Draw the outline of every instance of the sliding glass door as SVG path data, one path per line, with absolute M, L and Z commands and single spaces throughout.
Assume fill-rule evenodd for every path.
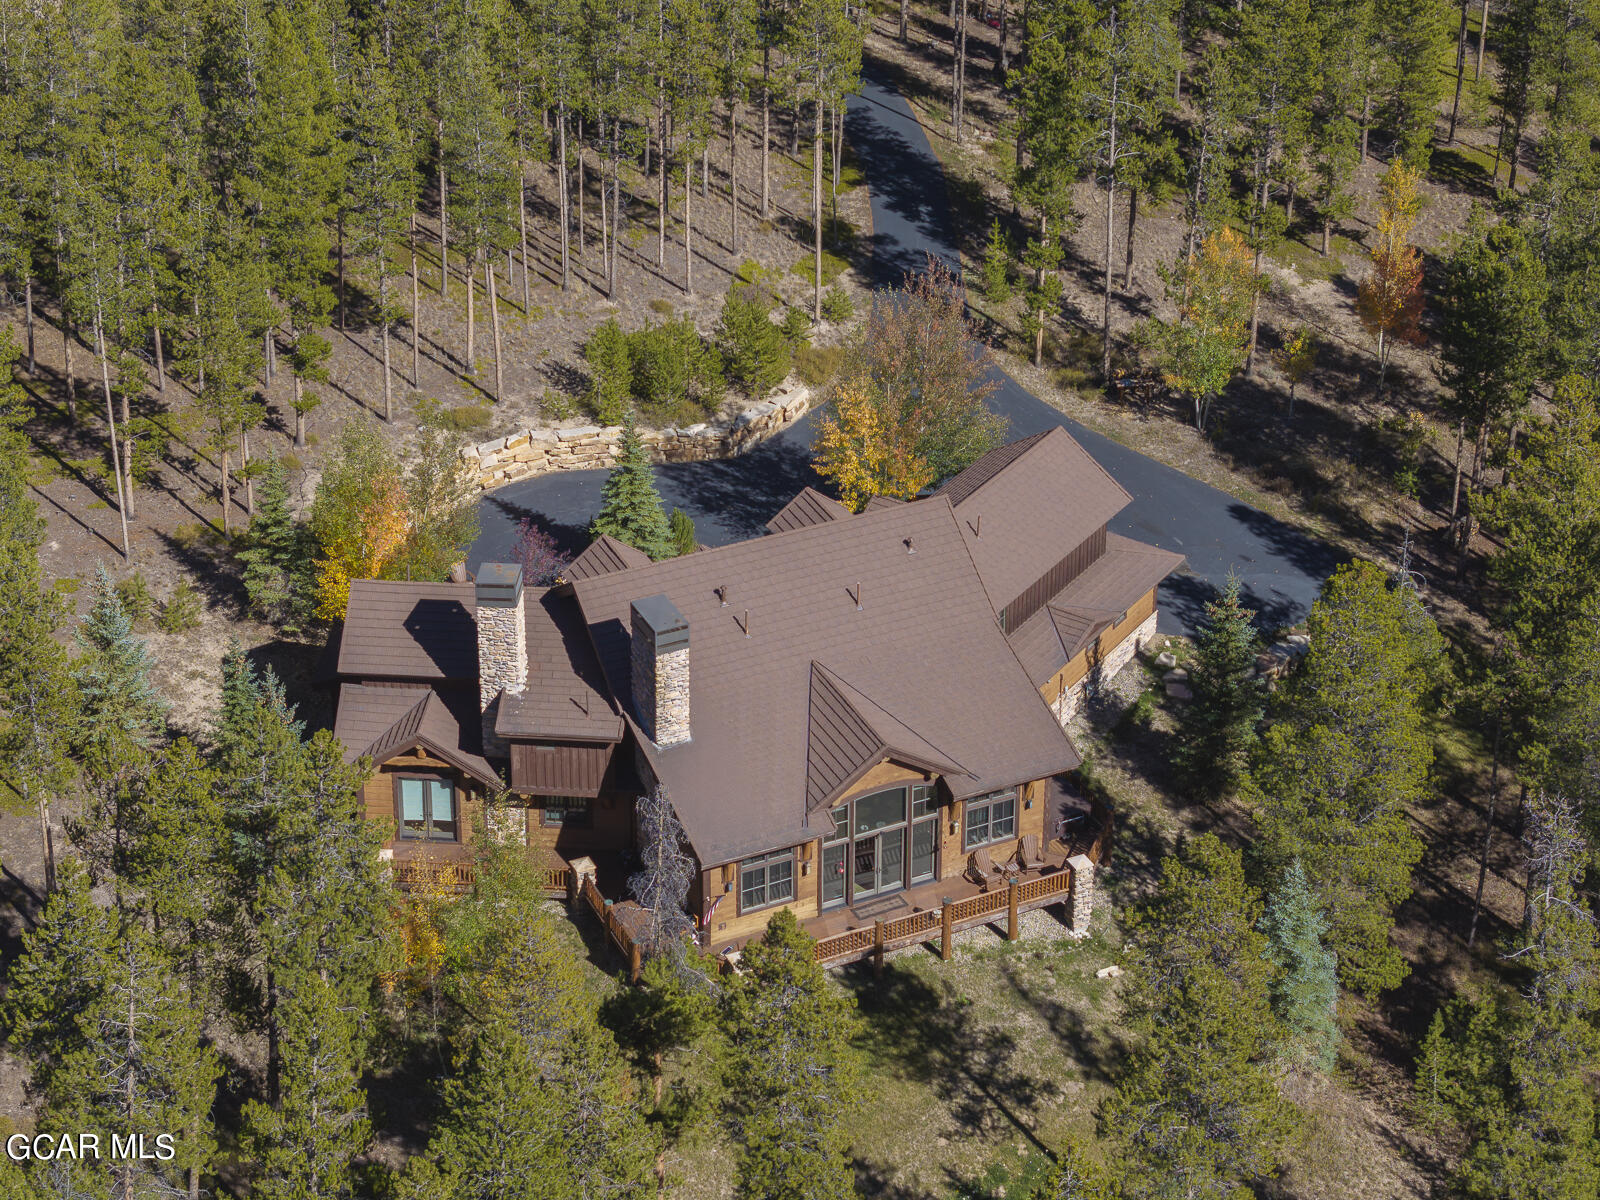
M 899 787 L 862 796 L 833 810 L 834 831 L 825 841 L 822 854 L 821 904 L 825 908 L 886 894 L 935 877 L 937 848 L 937 803 L 932 785 L 919 785 L 913 788 Z

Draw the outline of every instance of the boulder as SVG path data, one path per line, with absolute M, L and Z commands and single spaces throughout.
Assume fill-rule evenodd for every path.
M 1165 691 L 1167 696 L 1174 699 L 1187 701 L 1193 698 L 1192 690 L 1186 683 L 1178 681 L 1172 681 L 1165 684 Z
M 1155 666 L 1164 670 L 1168 670 L 1176 667 L 1177 663 L 1176 655 L 1168 651 L 1164 651 L 1155 658 Z
M 1189 677 L 1188 671 L 1184 668 L 1174 668 L 1166 672 L 1163 677 L 1163 682 L 1167 684 L 1186 682 Z
M 1113 978 L 1121 977 L 1122 969 L 1119 965 L 1112 965 L 1097 970 L 1096 977 L 1100 979 Z

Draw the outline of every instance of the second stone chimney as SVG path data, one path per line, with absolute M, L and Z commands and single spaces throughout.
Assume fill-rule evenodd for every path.
M 525 689 L 528 666 L 526 640 L 526 622 L 523 607 L 523 572 L 520 564 L 486 563 L 480 568 L 475 581 L 475 589 L 480 705 L 485 753 L 504 754 L 506 749 L 504 742 L 494 732 L 500 693 L 519 694 Z
M 663 748 L 685 742 L 691 738 L 690 690 L 690 633 L 688 621 L 665 594 L 654 595 L 631 603 L 631 667 L 633 702 L 646 736 Z

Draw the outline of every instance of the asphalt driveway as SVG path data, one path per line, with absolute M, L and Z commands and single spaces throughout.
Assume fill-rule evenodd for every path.
M 1303 616 L 1340 557 L 1333 549 L 1247 504 L 1081 426 L 1028 392 L 1007 374 L 996 371 L 1000 384 L 988 404 L 1011 421 L 1011 437 L 1024 437 L 1055 425 L 1064 426 L 1134 498 L 1111 525 L 1113 531 L 1186 554 L 1188 569 L 1162 585 L 1160 626 L 1167 632 L 1191 632 L 1214 588 L 1235 570 L 1264 627 L 1279 627 Z M 942 170 L 906 101 L 869 75 L 847 109 L 848 134 L 869 181 L 874 227 L 872 242 L 874 283 L 890 285 L 934 254 L 954 265 L 958 256 L 940 234 L 950 223 Z M 804 485 L 822 486 L 809 461 L 814 422 L 810 415 L 743 457 L 729 460 L 658 466 L 657 481 L 664 501 L 691 514 L 703 544 L 717 545 L 761 534 L 763 523 Z M 598 507 L 606 470 L 550 473 L 486 493 L 481 502 L 482 533 L 469 552 L 471 566 L 505 556 L 519 520 L 532 516 L 571 549 L 586 544 L 585 528 Z

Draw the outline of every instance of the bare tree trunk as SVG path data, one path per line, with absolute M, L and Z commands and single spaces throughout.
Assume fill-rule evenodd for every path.
M 166 376 L 162 330 L 159 320 L 159 307 L 152 303 L 152 327 L 155 361 L 157 376 L 158 394 L 164 396 L 166 392 Z
M 1321 248 L 1320 252 L 1322 257 L 1327 257 L 1331 251 L 1331 229 L 1332 221 L 1330 217 L 1324 216 L 1322 227 Z
M 100 359 L 102 379 L 107 412 L 109 439 L 111 447 L 119 513 L 121 525 L 122 549 L 125 561 L 132 559 L 127 520 L 128 514 L 123 484 L 122 462 L 118 442 L 103 327 L 100 300 L 96 298 L 95 329 L 98 354 Z
M 1492 842 L 1499 789 L 1501 739 L 1503 720 L 1503 704 L 1497 704 L 1494 741 L 1493 745 L 1489 805 L 1486 813 L 1483 844 L 1467 943 L 1470 948 L 1475 941 Z
M 814 303 L 813 320 L 819 324 L 822 320 L 822 286 L 823 264 L 822 225 L 822 168 L 823 106 L 820 99 L 815 103 L 813 153 L 814 275 Z
M 343 211 L 336 214 L 337 291 L 338 328 L 342 332 L 346 330 L 346 261 L 344 241 Z
M 68 417 L 71 424 L 77 424 L 77 391 L 72 352 L 72 341 L 70 320 L 63 313 L 62 326 Z
M 1489 20 L 1490 0 L 1482 0 L 1480 12 L 1480 29 L 1476 52 L 1475 81 L 1481 80 L 1483 72 L 1485 45 Z
M 1001 0 L 996 63 L 1002 79 L 1009 70 L 1009 0 Z
M 466 292 L 467 308 L 467 324 L 465 370 L 468 375 L 476 375 L 475 344 L 475 294 L 473 262 L 467 261 L 464 280 Z
M 693 191 L 692 168 L 692 160 L 686 153 L 685 160 L 685 211 L 683 243 L 684 247 L 684 290 L 687 295 L 693 295 L 692 260 L 692 195 Z
M 27 370 L 30 377 L 36 374 L 35 336 L 35 326 L 33 296 L 33 281 L 30 274 L 25 281 L 25 314 L 26 336 Z
M 1464 439 L 1464 419 L 1459 419 L 1458 424 L 1454 468 L 1454 477 L 1450 515 L 1450 523 L 1453 531 L 1458 516 L 1461 491 L 1462 473 L 1462 455 Z
M 411 387 L 416 390 L 419 386 L 420 344 L 420 288 L 416 248 L 416 217 L 414 212 L 410 218 L 408 229 L 408 242 L 410 251 L 412 304 L 411 321 Z
M 763 74 L 761 116 L 762 126 L 761 149 L 761 216 L 763 220 L 769 219 L 771 214 L 770 164 L 771 130 L 770 125 L 771 109 L 769 79 L 769 67 L 770 51 L 763 49 Z
M 1459 109 L 1465 70 L 1467 25 L 1470 0 L 1461 0 L 1461 6 L 1456 53 L 1456 78 L 1446 144 L 1449 145 L 1455 142 Z
M 390 343 L 390 317 L 387 296 L 386 275 L 380 258 L 380 281 L 379 290 L 380 314 L 380 340 L 381 344 L 384 399 L 384 418 L 386 422 L 392 421 L 392 410 L 393 388 Z
M 567 121 L 564 100 L 559 106 L 557 122 L 558 152 L 557 176 L 558 180 L 559 221 L 561 229 L 560 244 L 561 260 L 561 285 L 563 292 L 570 290 L 570 248 L 569 241 L 570 203 L 567 158 L 566 125 Z
M 494 397 L 496 404 L 503 398 L 502 345 L 493 262 L 493 256 L 486 256 L 485 265 L 485 285 L 488 299 L 493 336 L 495 390 Z
M 253 478 L 248 469 L 251 463 L 248 428 L 240 428 L 240 472 L 243 477 L 245 492 L 245 508 L 247 516 L 254 517 L 254 501 Z
M 439 237 L 441 272 L 439 290 L 441 298 L 447 297 L 448 287 L 448 266 L 447 191 L 448 183 L 443 155 L 441 151 L 437 174 L 439 194 Z M 440 135 L 442 146 L 442 128 Z
M 1133 277 L 1135 234 L 1140 192 L 1137 188 L 1131 188 L 1129 195 L 1128 222 L 1127 222 L 1123 287 L 1124 291 L 1130 291 Z
M 707 142 L 702 146 L 701 161 L 702 174 L 701 183 L 702 200 L 709 200 L 709 136 Z
M 1252 282 L 1253 286 L 1250 321 L 1250 333 L 1244 372 L 1249 377 L 1253 372 L 1258 345 L 1260 304 L 1261 249 L 1259 244 L 1254 251 Z
M 907 44 L 909 35 L 909 0 L 900 0 L 898 32 L 897 36 L 900 43 Z
M 49 817 L 49 804 L 41 789 L 37 802 L 41 839 L 41 845 L 45 877 L 45 888 L 47 896 L 54 892 L 56 885 L 56 861 Z
M 616 279 L 620 254 L 620 166 L 612 173 L 612 201 L 611 210 L 612 218 L 611 252 L 610 271 L 607 282 L 607 292 L 608 298 L 614 297 L 616 286 Z M 620 118 L 616 124 L 620 128 Z
M 518 208 L 522 289 L 522 307 L 525 315 L 531 311 L 528 251 L 525 171 L 519 157 L 518 172 Z
M 730 240 L 731 252 L 736 255 L 739 253 L 739 230 L 738 163 L 737 148 L 739 105 L 738 99 L 736 95 L 730 100 L 729 123 L 729 151 Z
M 581 114 L 577 119 L 577 135 L 578 139 L 577 158 L 577 248 L 580 259 L 586 252 L 586 147 L 583 141 L 583 124 Z
M 1368 154 L 1369 129 L 1371 106 L 1371 95 L 1370 90 L 1364 90 L 1363 95 L 1360 122 L 1360 156 L 1359 161 L 1364 162 Z
M 657 268 L 664 268 L 665 242 L 670 190 L 668 184 L 668 170 L 666 144 L 666 119 L 663 111 L 658 118 L 658 227 Z

